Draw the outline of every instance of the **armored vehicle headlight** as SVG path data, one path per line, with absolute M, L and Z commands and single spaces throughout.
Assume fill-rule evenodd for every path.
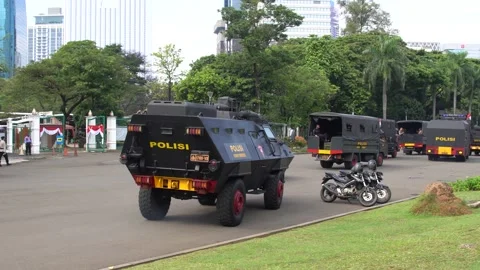
M 214 159 L 213 159 L 209 161 L 208 168 L 211 172 L 215 172 L 219 167 L 218 161 L 217 161 Z

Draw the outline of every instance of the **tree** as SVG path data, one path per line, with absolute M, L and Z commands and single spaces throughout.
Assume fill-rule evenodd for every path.
M 465 52 L 459 53 L 447 52 L 447 60 L 446 64 L 447 68 L 447 71 L 450 76 L 452 84 L 453 96 L 453 113 L 456 114 L 457 104 L 457 96 L 459 91 L 462 92 L 464 88 L 465 80 L 464 76 L 468 65 L 466 59 L 467 53 Z
M 246 51 L 248 58 L 251 64 L 254 82 L 255 103 L 257 104 L 257 111 L 260 112 L 260 104 L 262 100 L 260 88 L 261 72 L 259 67 L 262 62 L 264 52 L 270 46 L 272 42 L 284 42 L 287 38 L 286 32 L 287 28 L 301 25 L 304 18 L 293 11 L 282 5 L 277 5 L 274 0 L 267 0 L 263 1 L 257 0 L 243 0 L 240 10 L 232 7 L 226 7 L 221 10 L 222 18 L 228 26 L 224 36 L 228 39 L 241 39 L 242 48 Z
M 390 14 L 380 8 L 380 5 L 371 0 L 338 0 L 338 4 L 344 9 L 344 14 L 346 18 L 346 27 L 342 31 L 344 35 L 348 35 L 372 31 L 375 31 L 388 34 L 395 34 L 399 31 L 391 28 Z
M 471 115 L 472 111 L 472 106 L 474 98 L 477 97 L 478 91 L 479 91 L 480 81 L 480 66 L 478 62 L 468 62 L 466 70 L 467 76 L 466 80 L 467 90 L 465 94 L 469 95 L 468 104 L 468 111 Z
M 176 72 L 178 68 L 183 61 L 183 59 L 181 56 L 181 49 L 177 49 L 174 44 L 167 44 L 165 47 L 160 47 L 158 51 L 152 54 L 155 58 L 154 65 L 158 70 L 159 73 L 164 77 L 165 81 L 168 85 L 168 100 L 172 100 L 172 95 L 173 83 L 180 77 Z
M 32 63 L 19 70 L 12 80 L 10 95 L 13 97 L 19 98 L 31 96 L 37 100 L 41 106 L 44 102 L 60 107 L 58 109 L 63 113 L 66 119 L 79 106 L 88 99 L 95 99 L 119 90 L 123 89 L 131 75 L 129 71 L 123 66 L 121 58 L 115 55 L 108 53 L 104 50 L 96 47 L 95 42 L 86 40 L 80 41 L 70 42 L 64 45 L 48 59 Z
M 394 36 L 380 35 L 377 43 L 365 50 L 364 53 L 370 57 L 370 61 L 365 71 L 365 75 L 368 79 L 372 88 L 376 86 L 377 77 L 381 75 L 382 81 L 382 89 L 383 111 L 383 119 L 387 119 L 387 91 L 391 84 L 393 79 L 398 79 L 404 87 L 405 81 L 405 68 L 408 61 L 406 57 L 405 51 L 401 43 L 401 39 Z

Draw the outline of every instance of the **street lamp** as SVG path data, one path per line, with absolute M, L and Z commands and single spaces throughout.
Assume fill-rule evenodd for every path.
M 213 95 L 213 92 L 212 91 L 208 91 L 207 94 L 209 98 L 209 106 L 211 104 L 211 100 Z

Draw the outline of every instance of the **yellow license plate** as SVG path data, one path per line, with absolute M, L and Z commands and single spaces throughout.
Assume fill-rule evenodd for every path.
M 451 152 L 451 147 L 439 147 L 438 149 L 438 153 L 441 155 L 449 155 L 453 154 Z
M 193 183 L 192 179 L 184 178 L 167 177 L 155 176 L 155 188 L 166 189 L 178 190 L 185 191 L 195 191 L 193 187 Z
M 195 162 L 199 162 L 208 163 L 209 161 L 209 154 L 200 154 L 192 153 L 190 156 L 190 161 Z
M 406 143 L 405 146 L 407 147 L 411 147 L 415 145 L 414 143 Z

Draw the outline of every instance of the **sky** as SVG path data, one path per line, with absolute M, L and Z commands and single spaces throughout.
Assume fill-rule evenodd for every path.
M 480 27 L 480 6 L 473 0 L 440 1 L 436 0 L 404 0 L 400 1 L 390 0 L 376 0 L 380 5 L 382 9 L 390 13 L 394 28 L 398 29 L 400 35 L 404 41 L 416 41 L 450 43 L 480 44 L 480 36 L 475 34 Z M 215 54 L 216 50 L 216 37 L 213 32 L 215 22 L 221 17 L 217 10 L 222 8 L 224 0 L 153 0 L 152 46 L 154 50 L 169 43 L 173 43 L 182 50 L 184 61 L 181 66 L 181 70 L 189 70 L 189 64 L 204 55 Z M 33 16 L 42 13 L 47 13 L 47 7 L 64 7 L 64 0 L 26 0 L 28 24 L 33 25 Z

